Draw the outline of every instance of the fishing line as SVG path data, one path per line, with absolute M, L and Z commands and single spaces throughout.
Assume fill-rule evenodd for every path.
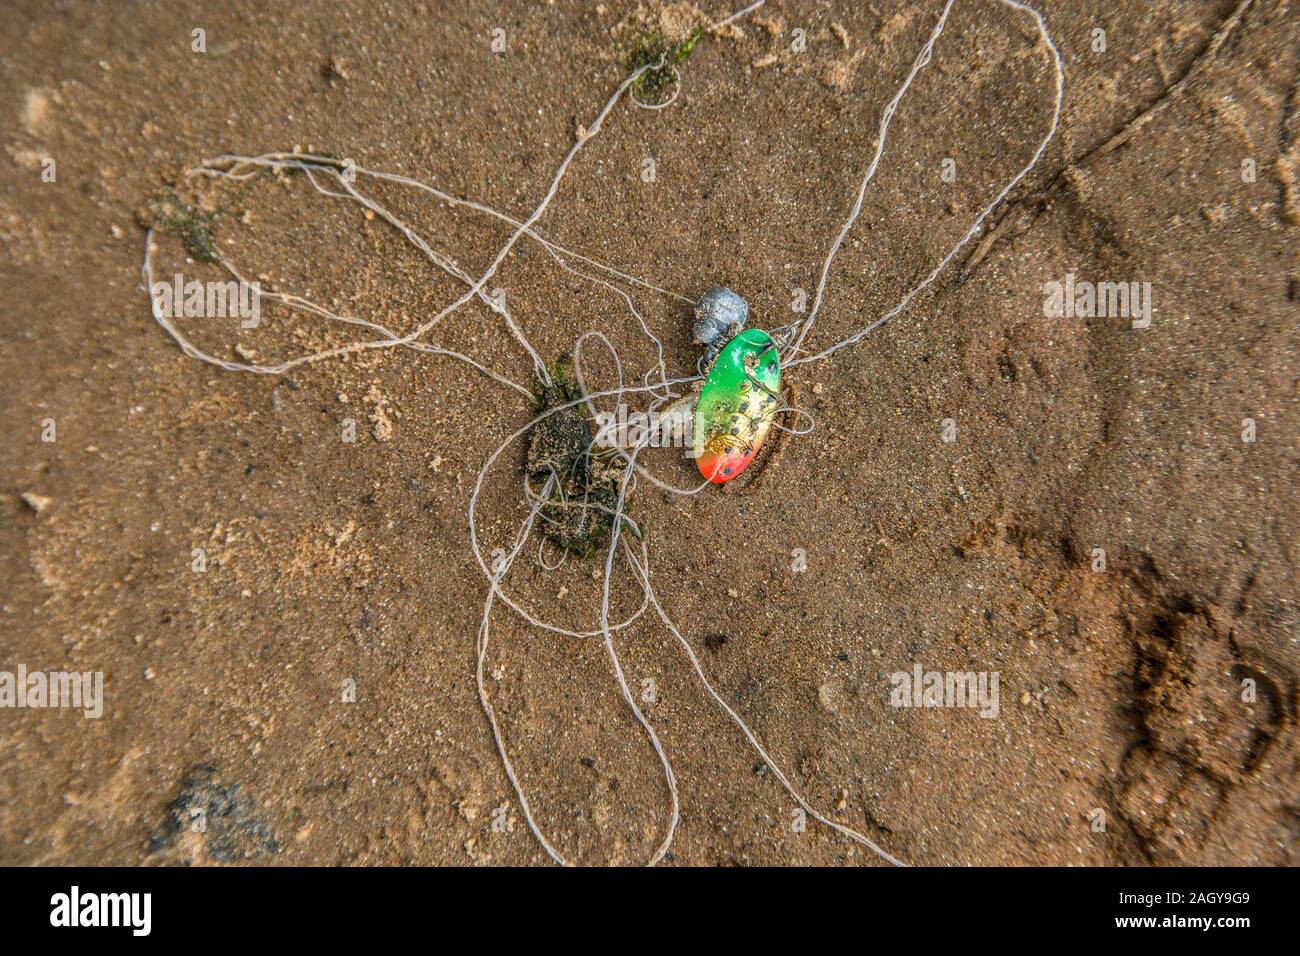
M 610 453 L 624 464 L 614 507 L 585 497 L 581 502 L 563 500 L 560 475 L 551 467 L 539 493 L 524 475 L 522 497 L 529 510 L 516 529 L 511 548 L 487 563 L 479 535 L 477 507 L 486 476 L 503 453 L 550 416 L 579 407 L 597 421 L 596 398 L 625 403 L 629 396 L 644 396 L 649 412 L 678 406 L 704 376 L 668 377 L 663 345 L 627 291 L 613 280 L 689 304 L 690 298 L 558 244 L 539 233 L 535 226 L 551 205 L 574 158 L 598 132 L 625 92 L 636 108 L 661 109 L 673 104 L 680 92 L 681 76 L 674 65 L 674 94 L 665 104 L 644 104 L 628 91 L 643 74 L 665 66 L 663 59 L 633 71 L 617 87 L 589 127 L 581 128 L 532 213 L 522 220 L 475 201 L 454 196 L 412 177 L 345 164 L 355 175 L 424 191 L 452 208 L 465 208 L 508 224 L 512 231 L 477 280 L 405 222 L 344 178 L 345 163 L 331 157 L 300 153 L 226 154 L 204 162 L 184 175 L 245 181 L 265 170 L 303 172 L 317 193 L 359 203 L 389 224 L 438 268 L 469 288 L 433 317 L 404 334 L 373 321 L 339 313 L 292 294 L 266 291 L 261 296 L 295 311 L 362 329 L 376 336 L 269 364 L 229 361 L 204 352 L 181 333 L 153 296 L 153 230 L 148 230 L 141 276 L 155 319 L 188 356 L 228 370 L 278 375 L 301 365 L 367 350 L 405 347 L 467 363 L 496 382 L 532 398 L 531 390 L 466 355 L 418 340 L 442 321 L 476 298 L 499 316 L 530 360 L 537 380 L 550 385 L 550 372 L 510 311 L 485 292 L 485 286 L 523 236 L 539 244 L 563 270 L 622 299 L 656 352 L 657 360 L 642 376 L 642 385 L 625 384 L 620 354 L 606 335 L 593 329 L 576 339 L 572 357 L 579 398 L 551 405 L 504 439 L 484 462 L 475 479 L 466 510 L 471 553 L 488 586 L 476 642 L 476 681 L 480 699 L 507 777 L 531 832 L 552 861 L 568 862 L 543 833 L 514 766 L 484 679 L 494 607 L 499 601 L 532 627 L 578 640 L 600 636 L 624 699 L 660 761 L 670 805 L 669 820 L 649 863 L 659 862 L 668 850 L 681 817 L 677 782 L 663 744 L 631 692 L 612 636 L 638 622 L 649 608 L 678 642 L 708 695 L 736 726 L 788 794 L 811 817 L 896 865 L 904 864 L 862 834 L 816 810 L 799 793 L 746 723 L 716 690 L 690 644 L 664 610 L 651 584 L 649 554 L 644 540 L 640 540 L 640 559 L 622 536 L 624 522 L 640 538 L 642 531 L 626 512 L 627 496 L 641 477 L 672 495 L 696 495 L 710 483 L 681 488 L 661 479 L 637 460 L 652 438 L 647 433 L 629 449 L 614 441 Z M 598 628 L 578 631 L 541 620 L 505 592 L 504 581 L 544 510 L 560 505 L 598 511 L 612 518 L 605 556 Z M 1050 55 L 1056 78 L 1051 126 L 1028 163 L 1007 182 L 938 264 L 892 308 L 857 332 L 813 354 L 803 347 L 823 304 L 833 262 L 862 211 L 867 188 L 879 167 L 895 113 L 915 79 L 930 61 L 956 0 L 947 0 L 900 87 L 882 110 L 874 149 L 854 201 L 823 262 L 810 315 L 776 332 L 781 363 L 786 369 L 821 360 L 858 341 L 902 312 L 944 269 L 982 226 L 988 216 L 1039 162 L 1059 125 L 1063 90 L 1062 60 L 1040 13 L 1019 0 L 998 1 L 1031 17 Z M 620 551 L 642 596 L 641 606 L 620 621 L 610 622 L 616 552 Z M 616 388 L 590 390 L 583 369 L 582 347 L 593 338 L 607 349 L 614 363 Z M 714 34 L 764 5 L 759 0 L 706 28 Z M 807 416 L 811 426 L 803 432 L 778 424 L 778 428 L 801 435 L 813 429 L 811 414 L 783 403 L 781 410 Z M 218 264 L 243 281 L 234 266 L 218 252 Z M 542 534 L 536 561 L 547 571 L 559 568 L 544 563 Z M 316 176 L 331 177 L 342 189 L 325 188 Z M 569 263 L 578 262 L 602 275 L 581 271 Z M 590 458 L 597 435 L 582 453 Z

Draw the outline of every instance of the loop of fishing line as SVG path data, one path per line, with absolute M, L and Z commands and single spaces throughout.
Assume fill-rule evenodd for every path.
M 626 499 L 640 478 L 671 495 L 698 495 L 710 482 L 681 488 L 659 478 L 638 461 L 650 438 L 646 436 L 629 449 L 614 441 L 608 453 L 622 471 L 616 503 L 561 500 L 558 505 L 598 510 L 613 519 L 602 578 L 598 628 L 578 631 L 542 620 L 509 594 L 503 585 L 530 534 L 564 490 L 553 466 L 538 493 L 525 474 L 522 495 L 529 512 L 515 531 L 511 547 L 489 561 L 483 555 L 476 510 L 486 476 L 505 450 L 550 416 L 580 407 L 595 420 L 597 398 L 625 403 L 629 396 L 642 396 L 653 412 L 700 383 L 706 370 L 702 361 L 693 376 L 669 377 L 662 343 L 623 285 L 690 304 L 693 299 L 549 240 L 535 228 L 550 206 L 574 158 L 595 137 L 625 92 L 638 109 L 662 110 L 677 101 L 683 81 L 679 69 L 661 59 L 628 74 L 564 157 L 541 200 L 522 221 L 487 205 L 450 194 L 413 177 L 373 170 L 321 155 L 283 152 L 251 156 L 227 154 L 205 161 L 183 175 L 246 181 L 266 170 L 301 172 L 321 196 L 362 205 L 398 232 L 434 266 L 467 288 L 451 303 L 406 334 L 367 319 L 330 310 L 301 296 L 272 290 L 261 295 L 293 312 L 365 330 L 374 337 L 271 363 L 226 360 L 200 349 L 180 331 L 153 296 L 154 230 L 147 231 L 141 277 L 155 319 L 187 356 L 227 370 L 280 375 L 299 366 L 364 351 L 401 347 L 462 362 L 531 400 L 533 391 L 468 356 L 420 339 L 471 301 L 478 301 L 501 319 L 530 362 L 538 380 L 551 385 L 550 373 L 513 313 L 486 291 L 486 285 L 522 238 L 538 244 L 563 271 L 623 301 L 656 352 L 657 362 L 643 374 L 640 385 L 625 384 L 622 359 L 608 336 L 594 328 L 576 339 L 572 359 L 580 397 L 547 407 L 498 445 L 478 471 L 467 508 L 470 549 L 488 587 L 476 641 L 476 684 L 505 773 L 530 830 L 551 860 L 568 863 L 540 827 L 513 763 L 484 678 L 493 608 L 499 601 L 530 626 L 565 637 L 602 640 L 622 696 L 660 762 L 669 796 L 669 818 L 651 864 L 663 859 L 681 817 L 676 779 L 662 743 L 630 690 L 612 636 L 632 626 L 650 609 L 676 640 L 708 695 L 736 726 L 797 805 L 816 820 L 895 865 L 904 865 L 861 833 L 822 814 L 805 801 L 750 728 L 715 689 L 693 649 L 664 610 L 651 583 L 649 555 L 640 527 L 626 514 Z M 873 153 L 848 215 L 824 258 L 810 314 L 771 333 L 781 366 L 787 369 L 817 362 L 858 341 L 901 313 L 946 267 L 1006 197 L 1039 162 L 1059 125 L 1064 75 L 1060 54 L 1040 13 L 1019 0 L 998 1 L 1031 17 L 1055 67 L 1055 95 L 1050 128 L 1031 158 L 995 196 L 945 256 L 896 305 L 858 331 L 815 353 L 803 346 L 820 312 L 833 262 L 861 212 L 868 187 L 880 163 L 894 114 L 917 75 L 929 64 L 956 0 L 948 0 L 899 89 L 883 108 Z M 513 231 L 477 279 L 410 224 L 356 187 L 355 175 L 421 191 L 454 208 L 464 208 L 506 224 Z M 620 552 L 643 600 L 621 621 L 610 621 L 615 557 Z M 589 390 L 581 352 L 589 339 L 601 343 L 612 358 L 616 388 Z M 650 70 L 667 66 L 674 72 L 674 94 L 661 105 L 639 101 L 632 86 Z M 816 426 L 811 412 L 781 402 L 777 410 L 807 418 L 807 430 L 773 422 L 782 431 L 805 436 Z M 764 5 L 758 0 L 706 28 L 714 34 Z M 564 548 L 558 565 L 545 564 L 545 535 L 541 535 L 536 560 L 548 572 L 560 569 L 569 553 Z M 225 255 L 218 253 L 217 264 L 244 281 Z M 641 541 L 636 549 L 621 536 L 625 526 Z M 773 393 L 746 371 L 748 380 Z M 591 456 L 594 437 L 584 453 Z

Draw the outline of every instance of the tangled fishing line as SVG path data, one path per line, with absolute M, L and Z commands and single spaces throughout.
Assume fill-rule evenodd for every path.
M 260 295 L 291 310 L 359 328 L 375 337 L 267 364 L 231 361 L 206 353 L 184 336 L 150 292 L 154 318 L 174 339 L 186 355 L 228 370 L 279 375 L 295 367 L 358 352 L 401 347 L 465 362 L 494 381 L 531 399 L 534 391 L 462 354 L 421 340 L 442 321 L 476 298 L 497 314 L 532 362 L 537 382 L 551 384 L 551 373 L 503 301 L 485 292 L 486 285 L 522 237 L 538 244 L 560 268 L 621 298 L 659 357 L 637 385 L 624 384 L 620 355 L 606 336 L 594 329 L 579 337 L 572 350 L 579 397 L 547 407 L 497 446 L 477 474 L 467 508 L 470 548 L 488 586 L 477 636 L 476 679 L 479 696 L 505 771 L 530 830 L 555 863 L 567 863 L 539 827 L 512 762 L 485 681 L 492 611 L 498 600 L 533 627 L 572 638 L 601 638 L 624 699 L 660 761 L 671 804 L 668 824 L 649 864 L 660 862 L 671 844 L 680 816 L 678 789 L 669 758 L 655 730 L 634 699 L 612 638 L 650 610 L 680 645 L 707 694 L 733 722 L 798 806 L 809 816 L 896 865 L 902 863 L 860 832 L 823 815 L 802 797 L 747 724 L 714 688 L 692 647 L 666 613 L 652 585 L 648 550 L 626 506 L 628 496 L 642 478 L 671 494 L 696 495 L 710 483 L 682 489 L 649 472 L 637 459 L 652 437 L 647 434 L 629 447 L 616 446 L 617 494 L 613 503 L 590 501 L 574 505 L 603 512 L 610 522 L 609 545 L 605 550 L 598 630 L 575 631 L 542 621 L 505 592 L 504 580 L 551 501 L 561 479 L 552 468 L 538 490 L 525 475 L 522 495 L 530 507 L 508 550 L 500 549 L 490 563 L 484 557 L 476 509 L 486 475 L 505 450 L 549 417 L 573 409 L 596 416 L 595 399 L 642 398 L 652 413 L 681 398 L 702 375 L 668 376 L 662 344 L 636 307 L 627 286 L 689 303 L 693 300 L 546 239 L 535 227 L 552 203 L 573 159 L 598 133 L 621 99 L 647 71 L 666 67 L 663 60 L 641 66 L 623 80 L 588 127 L 581 128 L 534 211 L 522 221 L 483 204 L 448 194 L 418 179 L 369 169 L 322 155 L 277 152 L 254 156 L 226 154 L 206 161 L 184 174 L 237 181 L 249 179 L 266 170 L 302 173 L 319 194 L 358 203 L 393 227 L 433 264 L 466 287 L 459 297 L 405 335 L 359 316 L 341 314 L 297 295 L 266 290 Z M 824 260 L 810 311 L 776 337 L 785 369 L 818 361 L 858 341 L 906 309 L 934 280 L 982 227 L 987 217 L 1039 162 L 1058 127 L 1062 101 L 1064 67 L 1041 14 L 1020 0 L 998 1 L 1031 18 L 1054 66 L 1055 86 L 1050 127 L 1027 163 L 1004 185 L 942 259 L 889 310 L 853 334 L 815 353 L 803 348 L 820 311 L 834 259 L 859 216 L 868 187 L 882 159 L 893 115 L 918 74 L 927 66 L 956 1 L 947 0 L 900 87 L 882 112 L 873 153 L 850 211 Z M 413 188 L 447 204 L 504 222 L 512 232 L 477 279 L 435 248 L 410 225 L 355 186 L 359 178 Z M 643 597 L 639 608 L 620 621 L 611 622 L 610 600 L 615 558 L 620 554 Z M 610 390 L 588 391 L 583 375 L 582 351 L 595 342 L 611 355 L 618 385 Z M 153 229 L 149 229 L 141 275 L 146 293 L 153 289 Z M 759 0 L 707 28 L 714 33 L 763 6 Z M 212 258 L 241 282 L 244 276 L 216 249 Z M 638 541 L 634 546 L 622 532 L 626 528 Z

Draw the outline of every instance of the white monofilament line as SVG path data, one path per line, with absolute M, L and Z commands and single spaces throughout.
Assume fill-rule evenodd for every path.
M 833 243 L 822 268 L 809 316 L 801 325 L 798 333 L 784 358 L 788 358 L 800 349 L 804 338 L 813 325 L 821 304 L 833 260 L 859 216 L 864 202 L 867 187 L 875 174 L 884 152 L 889 128 L 898 105 L 921 70 L 931 61 L 933 48 L 945 26 L 955 0 L 946 0 L 945 5 L 925 44 L 915 59 L 909 72 L 899 89 L 883 110 L 876 140 L 875 152 L 869 163 L 850 214 Z
M 281 374 L 292 364 L 264 365 L 231 361 L 209 354 L 196 346 L 172 323 L 150 291 L 152 315 L 162 328 L 169 333 L 186 355 L 229 371 L 238 371 L 266 374 Z M 258 297 L 280 302 L 291 309 L 309 312 L 332 321 L 363 327 L 395 339 L 397 334 L 379 324 L 355 317 L 338 314 L 300 297 L 263 290 Z M 533 394 L 527 388 L 488 368 L 471 358 L 460 353 L 422 342 L 409 342 L 406 347 L 422 352 L 450 357 L 469 365 L 496 381 L 520 392 L 530 400 Z M 152 254 L 153 250 L 153 228 L 146 231 L 145 252 L 141 273 L 141 284 L 144 289 L 153 290 Z M 218 262 L 239 281 L 245 281 L 242 276 L 224 257 L 218 254 Z M 323 357 L 325 353 L 314 353 L 303 357 L 303 361 L 313 361 Z
M 805 812 L 825 825 L 870 849 L 892 865 L 906 865 L 861 833 L 835 821 L 811 806 L 799 793 L 740 716 L 713 687 L 693 649 L 664 611 L 650 585 L 648 561 L 643 568 L 628 554 L 646 597 L 655 608 L 658 616 L 682 646 L 696 674 L 712 698 L 741 731 L 748 742 L 770 768 L 783 787 Z M 650 862 L 652 866 L 666 851 L 678 821 L 678 793 L 670 766 L 653 730 L 633 700 L 625 682 L 608 626 L 608 610 L 614 553 L 618 545 L 627 477 L 631 474 L 640 445 L 627 457 L 629 464 L 614 517 L 603 582 L 601 620 L 602 635 L 625 698 L 653 742 L 663 764 L 674 811 L 667 836 Z M 1056 93 L 1051 128 L 1028 164 L 1007 184 L 958 243 L 918 288 L 911 291 L 898 306 L 858 335 L 854 341 L 903 310 L 913 297 L 932 281 L 977 230 L 987 215 L 1038 162 L 1055 132 L 1059 119 L 1063 74 L 1059 56 L 1040 15 L 1016 0 L 1001 0 L 1008 5 L 1031 13 L 1053 56 L 1056 69 Z M 917 73 L 930 61 L 933 48 L 953 7 L 953 0 L 948 0 L 936 25 L 901 89 L 887 106 L 876 153 L 868 169 L 852 213 L 826 259 L 818 292 L 819 302 L 832 259 L 860 212 L 864 191 L 878 165 L 888 127 L 888 121 Z M 511 770 L 509 775 L 531 829 L 556 862 L 564 862 L 546 841 L 529 809 L 519 782 Z M 493 717 L 493 730 L 503 760 L 507 760 L 503 743 Z M 480 472 L 471 501 L 471 527 L 473 506 L 487 468 Z M 822 354 L 828 354 L 849 343 L 846 339 Z M 804 334 L 815 317 L 816 306 L 803 330 Z M 823 356 L 819 355 L 801 361 L 811 361 Z M 486 570 L 480 556 L 480 566 Z
M 532 812 L 525 790 L 515 771 L 483 677 L 490 631 L 490 612 L 497 596 L 532 623 L 540 624 L 510 601 L 500 586 L 549 495 L 554 479 L 550 477 L 515 537 L 515 547 L 495 564 L 496 571 L 490 570 L 477 544 L 475 506 L 484 481 L 493 462 L 504 450 L 548 416 L 583 403 L 586 399 L 578 399 L 546 411 L 507 438 L 494 452 L 476 477 L 468 512 L 471 534 L 471 545 L 482 572 L 488 580 L 489 588 L 479 632 L 476 677 L 480 699 L 488 718 L 495 743 L 526 822 L 548 855 L 558 864 L 568 863 L 543 833 Z M 624 622 L 614 626 L 609 624 L 609 607 L 613 573 L 613 557 L 619 546 L 627 488 L 636 457 L 649 440 L 647 436 L 630 452 L 620 452 L 628 463 L 613 516 L 613 527 L 604 567 L 601 607 L 601 635 L 626 703 L 648 736 L 662 765 L 671 803 L 671 816 L 664 838 L 649 863 L 658 863 L 668 850 L 680 818 L 680 802 L 676 782 L 667 754 L 649 721 L 637 705 L 625 678 L 611 633 L 633 623 L 645 609 L 646 604 Z M 625 554 L 647 601 L 655 607 L 657 615 L 682 646 L 696 674 L 710 696 L 729 717 L 796 803 L 810 816 L 871 850 L 895 866 L 903 863 L 856 830 L 832 820 L 806 801 L 741 717 L 726 702 L 710 682 L 694 650 L 663 609 L 650 583 L 648 554 L 643 542 L 641 562 L 628 550 Z M 627 392 L 623 387 L 589 397 Z M 543 624 L 549 630 L 570 634 L 575 633 Z
M 407 223 L 351 185 L 341 174 L 335 160 L 309 155 L 272 153 L 254 157 L 227 154 L 208 161 L 186 174 L 245 180 L 255 174 L 242 171 L 245 166 L 302 172 L 319 194 L 358 202 L 390 224 L 434 264 L 469 287 L 474 280 L 448 256 L 437 251 Z M 615 277 L 688 303 L 685 297 L 612 268 L 551 242 L 529 228 L 524 234 L 537 241 L 562 269 L 621 298 L 657 351 L 658 361 L 646 374 L 647 383 L 654 374 L 665 380 L 667 374 L 662 343 L 652 332 L 629 294 L 615 284 L 568 265 L 564 256 L 587 262 Z M 327 320 L 364 327 L 395 341 L 399 335 L 380 324 L 350 316 L 340 315 L 299 296 L 273 292 L 261 292 L 261 298 L 280 302 L 295 310 L 309 312 Z M 284 365 L 231 362 L 201 353 L 163 314 L 154 316 L 187 353 L 229 370 L 276 374 L 283 372 Z M 454 205 L 464 206 L 520 227 L 520 221 L 481 204 L 453 197 L 417 180 L 352 166 L 357 174 L 415 186 Z M 535 350 L 513 320 L 508 308 L 480 290 L 477 298 L 504 318 L 508 328 L 532 359 L 535 375 L 545 380 L 545 368 Z M 530 398 L 530 390 L 458 353 L 420 342 L 409 342 L 406 348 L 454 357 Z M 151 239 L 147 240 L 142 278 L 146 287 L 152 286 Z M 316 172 L 331 175 L 346 192 L 327 190 L 317 181 Z M 237 281 L 247 281 L 220 252 L 217 260 Z
M 999 0 L 1004 4 L 1028 14 L 1033 18 L 1041 39 L 1052 56 L 1055 74 L 1055 91 L 1052 117 L 1048 131 L 1031 158 L 984 209 L 959 240 L 920 283 L 907 292 L 900 302 L 878 319 L 853 334 L 814 355 L 796 358 L 784 364 L 788 368 L 822 359 L 844 347 L 855 343 L 902 312 L 916 296 L 930 285 L 977 232 L 992 212 L 1038 163 L 1058 129 L 1063 97 L 1064 72 L 1059 52 L 1040 13 L 1020 0 Z M 867 184 L 873 176 L 888 124 L 883 120 L 876 156 L 868 170 L 854 207 L 824 263 L 814 305 L 790 353 L 794 354 L 815 320 L 831 264 L 847 233 L 859 215 Z M 929 50 L 942 27 L 943 17 L 922 54 L 929 61 Z M 915 66 L 904 86 L 904 91 L 919 67 Z M 885 111 L 891 117 L 896 98 Z M 953 2 L 949 0 L 944 12 L 944 19 Z
M 763 6 L 765 0 L 755 0 L 757 1 L 733 13 L 712 25 L 709 29 L 712 32 L 717 31 Z
M 434 251 L 415 231 L 354 189 L 340 177 L 332 159 L 291 154 L 267 154 L 261 157 L 225 156 L 212 163 L 233 162 L 231 170 L 199 169 L 196 173 L 244 178 L 236 171 L 247 164 L 302 169 L 320 193 L 344 197 L 321 188 L 312 175 L 313 170 L 333 174 L 352 198 L 381 214 L 435 264 L 471 287 L 437 316 L 402 337 L 378 323 L 336 314 L 299 297 L 275 293 L 267 295 L 291 308 L 372 330 L 383 338 L 313 353 L 273 366 L 233 363 L 211 356 L 189 343 L 154 303 L 154 317 L 188 355 L 231 370 L 278 373 L 301 364 L 364 349 L 404 346 L 463 360 L 498 381 L 526 394 L 528 390 L 465 356 L 415 340 L 475 297 L 482 298 L 484 286 L 523 234 L 539 242 L 563 269 L 620 294 L 658 350 L 659 360 L 640 386 L 624 386 L 618 353 L 602 333 L 588 332 L 575 344 L 575 362 L 582 398 L 551 408 L 512 434 L 490 455 L 477 476 L 467 510 L 472 554 L 489 583 L 477 644 L 477 687 L 504 767 L 531 831 L 553 861 L 566 862 L 541 831 L 512 765 L 484 680 L 491 610 L 498 599 L 534 627 L 579 639 L 601 635 L 625 700 L 651 742 L 661 762 L 671 801 L 670 822 L 650 864 L 660 861 L 670 845 L 679 819 L 678 787 L 665 751 L 628 687 L 611 634 L 632 625 L 650 605 L 681 646 L 709 695 L 736 725 L 798 805 L 818 821 L 870 849 L 892 864 L 904 865 L 865 836 L 817 811 L 799 794 L 747 725 L 714 688 L 691 646 L 664 611 L 650 583 L 649 556 L 643 542 L 640 562 L 621 538 L 625 500 L 634 476 L 641 475 L 675 494 L 696 494 L 708 484 L 685 490 L 660 481 L 636 461 L 648 438 L 629 451 L 614 448 L 626 463 L 606 555 L 599 630 L 573 631 L 541 621 L 508 596 L 500 584 L 526 541 L 553 488 L 554 474 L 536 496 L 524 481 L 524 496 L 532 507 L 517 532 L 514 547 L 494 570 L 484 561 L 477 535 L 475 508 L 486 475 L 501 454 L 547 416 L 581 404 L 594 414 L 591 399 L 650 392 L 659 403 L 677 386 L 698 381 L 698 375 L 669 380 L 664 369 L 662 346 L 623 290 L 569 266 L 562 257 L 574 258 L 619 279 L 686 301 L 690 300 L 548 241 L 532 229 L 552 201 L 572 159 L 596 133 L 621 96 L 641 74 L 662 64 L 651 64 L 624 79 L 593 123 L 564 157 L 544 197 L 531 216 L 521 222 L 481 204 L 453 197 L 409 177 L 357 169 L 372 177 L 419 187 L 450 203 L 465 206 L 511 223 L 515 230 L 480 278 L 474 281 L 448 258 Z M 1064 81 L 1061 59 L 1040 14 L 1019 0 L 999 1 L 1032 16 L 1055 63 L 1056 91 L 1051 128 L 1028 164 L 1006 185 L 933 271 L 892 309 L 862 330 L 815 355 L 793 358 L 788 367 L 818 360 L 856 341 L 901 312 L 937 276 L 981 226 L 988 215 L 1039 161 L 1058 126 Z M 849 218 L 840 231 L 824 263 L 813 308 L 789 351 L 793 355 L 811 328 L 821 304 L 832 261 L 860 213 L 866 188 L 879 165 L 892 115 L 917 74 L 928 63 L 954 2 L 948 1 L 903 84 L 884 110 L 876 148 Z M 624 621 L 610 624 L 609 607 L 614 553 L 621 544 L 643 594 L 643 604 Z M 588 394 L 581 372 L 581 343 L 592 335 L 603 341 L 613 356 L 618 372 L 618 388 Z M 497 310 L 538 367 L 540 358 L 507 312 Z M 760 7 L 761 0 L 710 26 L 715 31 Z M 142 271 L 147 291 L 152 285 L 150 232 Z M 233 275 L 239 275 L 223 258 L 221 262 Z
M 272 152 L 253 157 L 227 153 L 204 161 L 185 176 L 203 175 L 245 180 L 254 173 L 235 173 L 235 169 L 247 165 L 275 168 L 314 169 L 338 173 L 339 163 L 335 158 L 303 153 Z M 358 175 L 407 186 L 426 192 L 452 207 L 464 207 L 517 227 L 523 225 L 521 221 L 488 205 L 447 193 L 428 183 L 412 177 L 370 169 L 356 163 L 352 167 Z M 552 253 L 577 259 L 630 283 L 690 304 L 692 300 L 668 289 L 664 289 L 551 241 L 534 229 L 528 228 L 524 233 Z M 223 171 L 218 167 L 229 164 L 231 171 Z
M 254 366 L 227 362 L 208 355 L 187 342 L 175 327 L 163 315 L 158 303 L 154 302 L 154 318 L 181 344 L 186 353 L 217 365 L 234 370 L 282 373 L 299 365 L 345 355 L 368 349 L 383 349 L 412 344 L 442 320 L 482 293 L 483 287 L 493 275 L 521 237 L 540 219 L 550 205 L 569 166 L 585 144 L 599 131 L 605 119 L 629 87 L 647 71 L 662 64 L 648 64 L 631 73 L 617 88 L 593 122 L 570 148 L 553 177 L 548 190 L 532 214 L 522 223 L 518 225 L 479 279 L 464 293 L 433 317 L 405 335 L 353 343 L 291 359 L 274 366 Z M 146 252 L 146 292 L 152 289 L 148 242 Z

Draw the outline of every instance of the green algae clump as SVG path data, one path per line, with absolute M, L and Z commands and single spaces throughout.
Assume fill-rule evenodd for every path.
M 554 475 L 552 489 L 539 514 L 543 534 L 555 545 L 578 558 L 589 557 L 608 544 L 626 465 L 613 449 L 594 447 L 594 435 L 583 404 L 571 404 L 582 399 L 582 392 L 574 376 L 571 357 L 563 356 L 548 368 L 549 383 L 537 377 L 533 385 L 535 414 L 553 412 L 534 424 L 529 434 L 525 469 L 536 490 Z M 625 517 L 625 529 L 639 538 L 641 535 Z M 631 510 L 631 502 L 624 500 L 624 512 Z

